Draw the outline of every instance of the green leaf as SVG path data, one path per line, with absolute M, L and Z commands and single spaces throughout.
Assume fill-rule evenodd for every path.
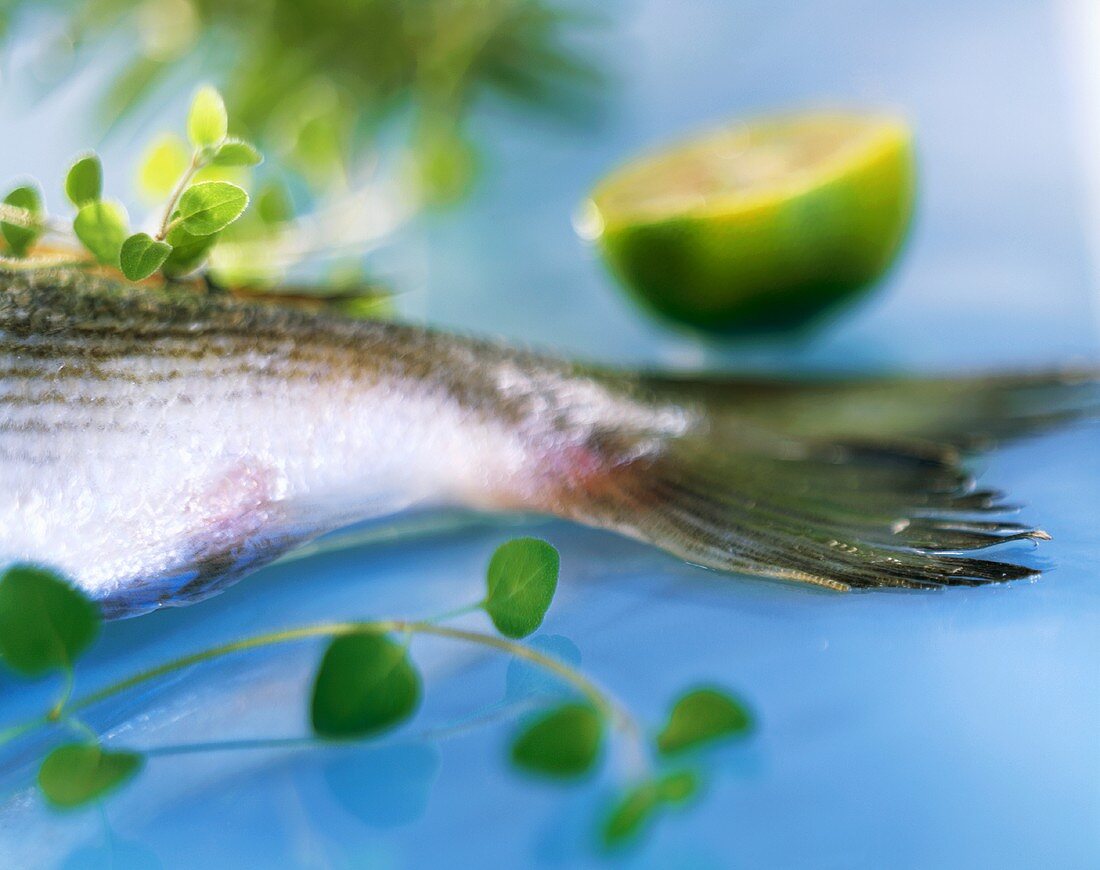
M 559 569 L 559 556 L 555 548 L 546 542 L 535 538 L 518 538 L 502 544 L 490 559 L 487 575 L 488 594 L 483 605 L 499 632 L 510 638 L 523 638 L 538 629 L 552 601 L 556 588 Z
M 635 838 L 651 823 L 662 802 L 660 792 L 656 783 L 647 781 L 628 791 L 619 801 L 614 804 L 603 825 L 602 836 L 604 844 L 608 846 L 617 846 Z
M 752 726 L 752 715 L 738 700 L 721 690 L 713 688 L 701 688 L 688 692 L 678 699 L 673 708 L 668 722 L 657 738 L 657 747 L 662 754 L 671 755 L 722 739 L 748 732 Z
M 101 619 L 98 609 L 86 596 L 49 570 L 27 565 L 17 565 L 7 570 L 0 579 L 0 654 L 9 667 L 25 675 L 33 676 L 52 670 L 67 670 L 96 637 Z
M 245 141 L 237 139 L 229 139 L 221 144 L 216 150 L 212 159 L 213 164 L 219 166 L 252 166 L 260 164 L 263 160 L 261 153 L 251 144 Z
M 194 236 L 205 236 L 220 231 L 237 219 L 243 212 L 247 206 L 249 199 L 245 191 L 237 185 L 222 181 L 210 181 L 196 184 L 186 190 L 180 198 L 178 209 L 178 226 L 186 232 Z
M 697 775 L 690 771 L 676 771 L 667 774 L 657 781 L 657 785 L 662 801 L 669 804 L 678 804 L 686 802 L 697 794 L 699 787 L 699 781 Z
M 190 154 L 182 138 L 173 134 L 166 134 L 157 139 L 144 154 L 138 176 L 138 186 L 142 193 L 152 202 L 169 196 L 187 169 L 190 158 Z
M 227 114 L 223 99 L 218 91 L 210 86 L 204 86 L 195 94 L 187 120 L 188 135 L 195 148 L 203 148 L 216 145 L 225 138 L 227 130 Z
M 99 157 L 93 152 L 77 159 L 70 168 L 65 181 L 65 191 L 70 201 L 79 208 L 88 203 L 99 199 L 102 194 L 102 167 Z
M 194 236 L 175 226 L 168 233 L 166 241 L 172 246 L 172 250 L 162 267 L 164 274 L 169 277 L 180 277 L 191 273 L 203 263 L 210 250 L 219 238 L 218 234 L 202 236 Z
M 418 706 L 421 694 L 421 678 L 408 657 L 406 648 L 383 635 L 374 633 L 360 633 L 337 638 L 331 642 L 323 657 L 314 683 L 311 708 L 311 720 L 314 731 L 322 737 L 341 738 L 370 736 L 391 728 L 410 717 Z
M 26 226 L 6 221 L 0 222 L 0 231 L 3 235 L 13 256 L 24 257 L 41 234 L 42 229 L 39 223 L 43 210 L 42 196 L 35 185 L 25 185 L 14 189 L 4 199 L 5 204 L 27 211 L 34 226 Z
M 576 777 L 589 771 L 598 757 L 603 742 L 603 721 L 598 711 L 588 704 L 574 702 L 563 705 L 540 717 L 525 727 L 515 739 L 511 748 L 511 759 L 514 764 L 527 771 L 559 778 Z
M 38 773 L 38 783 L 49 802 L 58 808 L 69 809 L 82 806 L 112 791 L 136 775 L 144 763 L 143 756 L 136 753 L 107 751 L 95 744 L 68 744 L 53 750 L 43 761 Z
M 657 813 L 663 806 L 681 804 L 696 794 L 699 784 L 696 775 L 688 771 L 678 771 L 663 775 L 659 779 L 645 781 L 630 790 L 613 806 L 604 823 L 602 834 L 605 846 L 617 846 L 636 838 L 654 819 Z
M 99 263 L 112 266 L 118 266 L 120 249 L 128 234 L 126 213 L 120 205 L 109 201 L 95 201 L 86 204 L 80 208 L 73 222 L 74 231 L 80 241 Z
M 164 242 L 155 240 L 146 233 L 137 233 L 126 239 L 121 248 L 120 255 L 121 268 L 126 277 L 133 281 L 139 281 L 151 275 L 161 267 L 172 251 L 172 246 Z

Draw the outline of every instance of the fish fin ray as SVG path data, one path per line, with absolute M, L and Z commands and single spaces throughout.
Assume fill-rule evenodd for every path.
M 796 581 L 840 590 L 880 588 L 924 589 L 951 586 L 976 586 L 1038 576 L 1036 568 L 998 557 L 980 558 L 970 553 L 1008 544 L 1049 539 L 1045 531 L 1010 519 L 1015 508 L 996 490 L 978 489 L 965 461 L 975 446 L 1021 436 L 1095 412 L 1096 380 L 1060 375 L 906 383 L 902 395 L 924 396 L 929 416 L 909 412 L 907 424 L 892 391 L 872 382 L 831 386 L 829 400 L 810 399 L 814 385 L 779 387 L 786 410 L 779 409 L 775 392 L 733 381 L 728 396 L 717 382 L 691 382 L 682 396 L 670 380 L 642 382 L 640 394 L 655 402 L 675 402 L 694 409 L 698 423 L 687 432 L 669 437 L 653 452 L 623 450 L 626 461 L 610 457 L 604 474 L 569 483 L 556 497 L 557 512 L 586 524 L 615 530 L 656 545 L 691 562 L 720 570 Z M 810 408 L 827 409 L 849 392 L 864 407 L 862 418 L 811 420 Z M 766 408 L 754 405 L 753 395 L 761 396 Z M 876 409 L 874 396 L 881 396 L 883 407 Z

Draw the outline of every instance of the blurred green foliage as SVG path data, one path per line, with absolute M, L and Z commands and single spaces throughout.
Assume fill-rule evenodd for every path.
M 466 123 L 469 108 L 479 96 L 492 92 L 536 109 L 583 116 L 591 113 L 600 77 L 596 67 L 567 44 L 574 34 L 599 20 L 591 12 L 553 0 L 160 0 L 0 0 L 0 33 L 26 11 L 51 8 L 65 17 L 64 43 L 78 50 L 132 43 L 136 49 L 117 72 L 103 97 L 102 114 L 109 124 L 151 99 L 174 71 L 187 71 L 192 80 L 214 78 L 221 85 L 239 133 L 256 142 L 278 163 L 299 173 L 314 191 L 343 186 L 357 162 L 370 155 L 391 122 L 400 122 L 413 178 L 425 203 L 450 203 L 466 193 L 478 162 Z

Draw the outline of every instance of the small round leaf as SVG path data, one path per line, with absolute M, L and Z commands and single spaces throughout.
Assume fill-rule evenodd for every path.
M 237 167 L 242 166 L 254 166 L 260 164 L 263 160 L 261 153 L 251 144 L 245 141 L 237 139 L 229 139 L 221 144 L 216 150 L 212 159 L 213 164 L 219 166 Z
M 603 825 L 602 836 L 604 844 L 610 847 L 619 846 L 637 837 L 653 820 L 662 803 L 660 792 L 656 783 L 647 781 L 630 790 L 614 804 Z
M 487 579 L 488 593 L 483 605 L 499 632 L 510 638 L 524 638 L 539 628 L 552 601 L 556 589 L 560 560 L 556 549 L 546 542 L 535 538 L 518 538 L 502 544 L 493 555 L 488 566 Z
M 675 771 L 665 775 L 657 781 L 657 787 L 662 801 L 669 804 L 679 804 L 689 800 L 697 794 L 699 787 L 698 776 L 690 771 Z
M 168 234 L 166 241 L 172 246 L 172 250 L 162 267 L 164 274 L 170 277 L 180 277 L 195 271 L 203 262 L 218 239 L 218 235 L 194 236 L 175 226 Z
M 227 130 L 227 114 L 223 99 L 218 91 L 210 86 L 203 86 L 195 95 L 188 115 L 187 124 L 188 135 L 195 148 L 202 148 L 215 145 L 225 138 Z
M 371 736 L 393 727 L 410 717 L 418 707 L 421 695 L 421 681 L 418 673 L 410 661 L 405 647 L 380 634 L 362 633 L 335 638 L 327 648 L 314 681 L 311 709 L 312 727 L 320 737 L 345 738 Z
M 73 224 L 74 231 L 80 241 L 99 263 L 112 266 L 119 266 L 120 249 L 128 234 L 126 213 L 120 205 L 107 201 L 93 201 L 82 206 L 75 217 Z
M 97 636 L 101 620 L 99 610 L 93 602 L 54 573 L 38 567 L 19 565 L 7 570 L 0 579 L 0 653 L 8 666 L 22 674 L 33 676 L 52 670 L 68 669 Z
M 102 194 L 102 166 L 99 158 L 95 153 L 90 153 L 79 158 L 73 163 L 68 172 L 65 182 L 65 191 L 70 201 L 78 208 L 88 203 L 99 199 Z
M 0 222 L 0 232 L 4 237 L 13 256 L 24 257 L 40 235 L 42 230 L 40 223 L 43 207 L 42 197 L 37 187 L 33 185 L 24 185 L 14 189 L 4 199 L 4 204 L 23 210 L 27 213 L 28 221 L 17 223 L 6 221 Z
M 686 693 L 678 699 L 673 708 L 668 722 L 657 738 L 657 747 L 662 754 L 671 755 L 722 739 L 748 732 L 752 726 L 752 717 L 746 707 L 733 697 L 721 690 L 713 688 L 700 688 Z
M 144 757 L 137 753 L 107 751 L 95 744 L 66 744 L 52 751 L 43 761 L 39 770 L 38 783 L 49 802 L 57 808 L 68 809 L 79 807 L 107 794 L 133 777 L 143 765 Z
M 177 219 L 179 228 L 193 236 L 206 236 L 220 231 L 237 219 L 247 206 L 249 199 L 245 191 L 237 185 L 222 181 L 210 181 L 196 184 L 186 190 L 180 198 Z
M 515 765 L 527 771 L 558 778 L 576 777 L 589 771 L 598 757 L 603 741 L 603 722 L 599 713 L 591 705 L 582 703 L 568 703 L 543 715 L 525 727 L 515 739 L 511 748 L 511 759 Z
M 635 838 L 654 820 L 658 811 L 665 806 L 682 804 L 697 793 L 699 785 L 697 776 L 689 771 L 676 771 L 662 775 L 658 779 L 644 781 L 633 788 L 614 804 L 604 823 L 602 832 L 604 844 L 608 846 L 617 846 Z
M 134 281 L 141 280 L 151 275 L 161 267 L 172 251 L 172 246 L 164 242 L 155 240 L 145 233 L 137 233 L 126 239 L 121 248 L 120 255 L 121 268 L 126 277 Z

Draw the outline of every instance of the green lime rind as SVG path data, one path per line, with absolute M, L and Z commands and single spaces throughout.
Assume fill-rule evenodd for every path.
M 591 219 L 599 228 L 597 243 L 613 273 L 646 308 L 677 323 L 710 331 L 736 333 L 799 330 L 844 303 L 860 296 L 888 269 L 902 246 L 911 218 L 915 194 L 915 163 L 911 134 L 901 123 L 884 121 L 874 135 L 868 135 L 865 120 L 855 125 L 865 141 L 830 164 L 799 170 L 791 179 L 766 181 L 764 188 L 683 198 L 682 207 L 669 198 L 630 210 L 617 186 L 644 184 L 647 164 L 653 173 L 668 172 L 675 162 L 675 152 L 628 167 L 599 186 L 593 194 Z

